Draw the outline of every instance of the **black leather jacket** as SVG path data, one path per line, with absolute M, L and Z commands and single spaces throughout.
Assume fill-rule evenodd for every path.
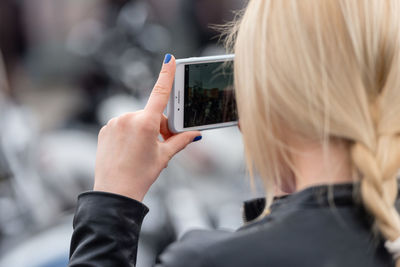
M 169 246 L 159 258 L 156 265 L 160 267 L 187 267 L 286 266 L 329 267 L 364 266 L 395 266 L 391 256 L 385 249 L 381 237 L 371 231 L 372 219 L 354 197 L 352 184 L 329 186 L 320 186 L 309 188 L 284 198 L 277 199 L 272 206 L 270 215 L 246 224 L 236 232 L 198 230 L 189 232 L 178 241 Z M 74 221 L 74 231 L 71 242 L 69 266 L 135 266 L 138 240 L 142 221 L 148 210 L 143 204 L 132 199 L 113 194 L 98 192 L 88 192 L 80 195 Z M 254 219 L 262 211 L 265 204 L 263 198 L 245 203 L 244 210 L 245 220 Z

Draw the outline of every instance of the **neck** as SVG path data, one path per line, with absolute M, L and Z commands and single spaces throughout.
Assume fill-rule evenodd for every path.
M 330 184 L 349 183 L 354 181 L 352 175 L 351 166 L 351 162 L 348 147 L 341 141 L 331 141 L 329 145 L 327 145 L 327 150 L 324 154 L 323 146 L 320 143 L 306 142 L 302 141 L 293 143 L 293 146 L 297 152 L 292 154 L 292 158 L 295 169 L 295 177 L 296 191 L 304 189 L 308 187 L 325 184 Z

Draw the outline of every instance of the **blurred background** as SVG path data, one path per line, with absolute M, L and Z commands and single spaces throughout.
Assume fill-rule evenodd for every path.
M 78 194 L 92 188 L 98 130 L 112 117 L 143 108 L 157 76 L 165 53 L 172 53 L 178 58 L 224 54 L 224 49 L 219 42 L 219 33 L 212 29 L 211 25 L 227 23 L 233 19 L 234 11 L 242 8 L 245 1 L 240 0 L 14 0 L 0 0 L 0 249 L 0 266 L 58 267 L 67 265 L 73 215 Z M 138 267 L 152 266 L 157 255 L 170 243 L 191 228 L 221 228 L 234 230 L 242 224 L 241 213 L 242 201 L 262 194 L 251 188 L 246 174 L 240 133 L 236 127 L 203 132 L 203 141 L 191 145 L 170 163 L 144 200 L 150 211 L 143 224 L 138 255 Z

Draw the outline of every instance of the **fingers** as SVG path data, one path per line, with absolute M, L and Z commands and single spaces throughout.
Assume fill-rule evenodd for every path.
M 177 153 L 183 149 L 189 144 L 196 140 L 197 139 L 196 141 L 200 140 L 202 134 L 198 131 L 191 131 L 189 132 L 185 132 L 178 134 L 174 135 L 169 138 L 164 142 L 164 146 L 166 147 L 166 151 L 168 158 L 171 158 Z
M 152 113 L 162 114 L 168 102 L 170 94 L 174 79 L 175 71 L 175 59 L 172 55 L 168 54 L 165 57 L 163 65 L 157 81 L 152 91 L 146 106 L 144 109 Z
M 170 132 L 168 126 L 168 121 L 167 117 L 163 114 L 162 115 L 160 126 L 160 133 L 162 136 L 164 140 L 166 140 L 173 136 L 173 133 Z

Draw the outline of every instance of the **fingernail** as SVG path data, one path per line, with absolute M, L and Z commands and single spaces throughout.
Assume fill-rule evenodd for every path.
M 164 64 L 165 64 L 169 63 L 172 57 L 172 55 L 171 54 L 167 54 L 165 55 Z
M 198 141 L 202 139 L 202 136 L 198 136 L 194 138 L 192 142 L 194 142 Z

